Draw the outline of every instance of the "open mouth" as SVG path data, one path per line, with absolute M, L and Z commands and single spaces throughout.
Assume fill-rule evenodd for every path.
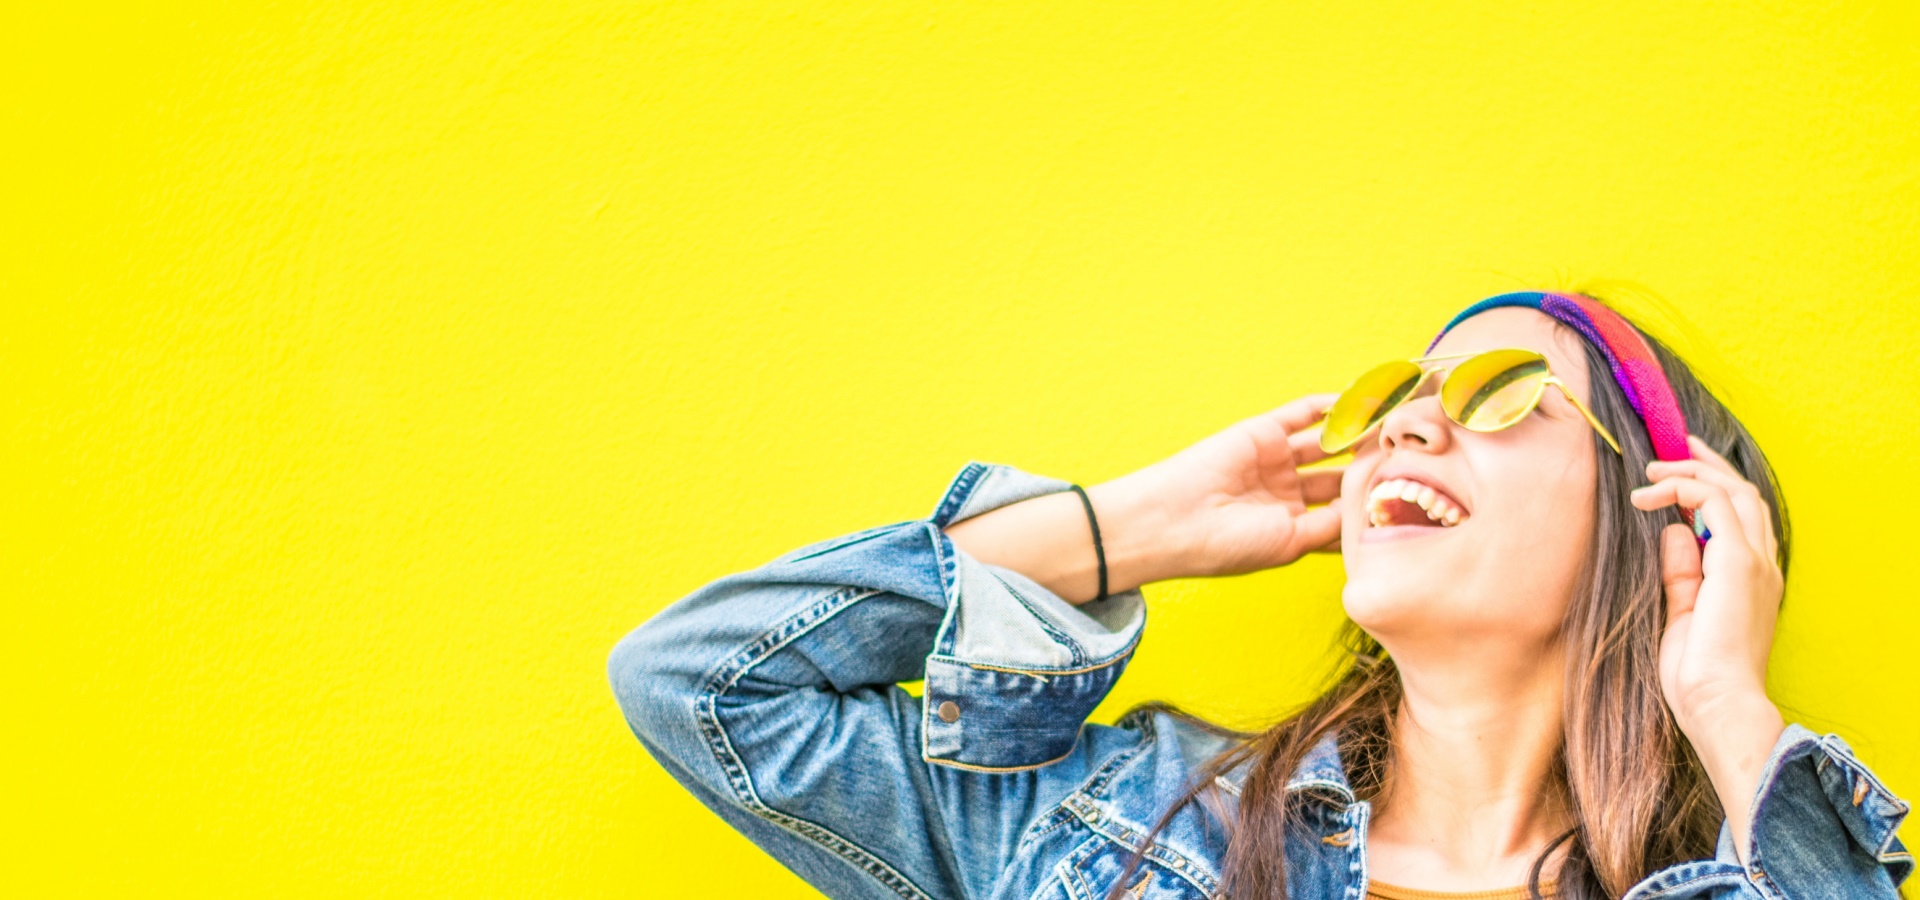
M 1407 478 L 1390 478 L 1377 485 L 1369 492 L 1366 507 L 1369 527 L 1413 526 L 1447 528 L 1455 527 L 1467 520 L 1468 514 L 1459 503 L 1435 487 Z

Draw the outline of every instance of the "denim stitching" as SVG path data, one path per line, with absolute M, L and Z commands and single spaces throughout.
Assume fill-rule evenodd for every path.
M 932 547 L 940 575 L 942 597 L 946 606 L 939 629 L 944 631 L 950 619 L 957 614 L 958 596 L 957 573 L 957 549 L 939 525 L 929 522 L 926 526 L 932 540 Z M 938 641 L 934 647 L 936 654 L 940 647 Z
M 1107 785 L 1120 769 L 1149 748 L 1157 739 L 1156 727 L 1150 715 L 1141 714 L 1138 726 L 1141 736 L 1140 741 L 1133 747 L 1116 754 L 1085 781 L 1077 792 L 1091 796 L 1105 796 Z
M 720 721 L 716 701 L 730 691 L 745 673 L 780 649 L 854 602 L 885 592 L 875 589 L 848 587 L 827 595 L 811 606 L 785 620 L 717 667 L 704 682 L 694 707 L 700 728 L 739 802 L 754 813 L 824 847 L 860 869 L 906 900 L 932 900 L 929 894 L 871 852 L 819 824 L 774 809 L 759 799 L 747 771 Z
M 1872 794 L 1879 800 L 1895 807 L 1899 812 L 1891 816 L 1880 814 L 1870 815 L 1862 808 L 1859 813 L 1873 830 L 1885 829 L 1878 846 L 1873 851 L 1877 861 L 1889 862 L 1889 850 L 1899 831 L 1899 825 L 1910 809 L 1909 805 L 1886 788 L 1869 769 L 1854 756 L 1849 746 L 1836 735 L 1829 734 L 1821 738 L 1818 744 L 1824 756 L 1837 762 L 1842 769 L 1869 786 Z
M 1070 666 L 1075 667 L 1085 666 L 1088 661 L 1088 656 L 1084 648 L 1068 634 L 1060 629 L 1045 615 L 1038 610 L 1016 589 L 997 574 L 989 570 L 988 574 L 992 575 L 1027 612 L 1045 633 L 1058 644 L 1065 646 L 1071 654 Z
M 951 654 L 934 653 L 930 658 L 976 669 L 1046 677 L 1081 674 L 1103 670 L 1128 661 L 1137 649 L 1144 634 L 1144 625 L 1136 630 L 1129 643 L 1104 660 L 1071 663 L 1065 667 L 1033 666 L 1011 666 L 971 661 Z M 1068 644 L 1072 647 L 1076 661 L 1084 661 L 1088 658 L 1078 643 L 1068 640 Z M 1052 634 L 1051 627 L 1043 624 Z
M 1075 745 L 1058 757 L 1037 763 L 999 767 L 979 765 L 926 755 L 923 748 L 922 761 L 931 764 L 969 771 L 987 773 L 1015 773 L 1035 770 L 1061 761 L 1072 755 L 1078 744 L 1077 739 Z
M 1023 848 L 1028 844 L 1044 838 L 1048 835 L 1076 820 L 1063 809 L 1057 808 L 1035 819 L 1016 843 L 1016 849 Z
M 1106 783 L 1117 770 L 1146 749 L 1153 742 L 1153 727 L 1149 717 L 1141 730 L 1142 740 L 1133 747 L 1117 753 L 1100 767 L 1069 795 L 1101 796 Z M 1032 824 L 1017 842 L 1016 847 L 1022 847 L 1065 822 L 1078 821 L 1078 817 L 1063 802 L 1054 807 L 1048 817 L 1061 817 L 1061 821 L 1036 830 Z M 1144 717 L 1130 716 L 1122 719 L 1120 724 L 1123 728 L 1128 719 Z M 1045 816 L 1036 822 L 1045 821 Z
M 1062 894 L 1071 900 L 1075 896 L 1072 889 L 1066 882 L 1058 861 L 1048 869 L 1048 875 L 1030 892 L 1029 896 L 1034 897 L 1046 896 L 1050 887 L 1056 883 L 1060 883 Z
M 1621 900 L 1649 900 L 1703 882 L 1718 880 L 1732 880 L 1746 884 L 1746 879 L 1734 872 L 1720 872 L 1696 876 L 1669 884 L 1662 884 L 1657 881 L 1648 881 L 1630 890 Z
M 1069 757 L 1078 748 L 1078 734 L 1073 745 L 1059 757 L 1031 764 L 999 767 L 981 766 L 934 755 L 929 751 L 932 729 L 932 706 L 922 703 L 921 760 L 926 763 L 971 771 L 991 773 L 1006 773 L 1028 771 L 1044 767 Z M 1107 668 L 1127 660 L 1138 644 L 1144 629 L 1140 629 L 1129 644 L 1108 661 L 1085 669 L 1054 670 L 1044 669 L 1020 669 L 967 662 L 951 655 L 936 652 L 928 655 L 929 661 L 947 662 L 972 668 L 1043 677 L 1064 674 L 1075 674 Z M 942 591 L 949 604 L 949 616 L 958 602 L 955 574 L 957 570 L 957 553 L 946 552 L 951 543 L 936 523 L 929 522 L 928 526 L 934 536 L 933 547 L 942 575 Z M 1069 641 L 1077 657 L 1084 655 L 1077 644 Z
M 1208 896 L 1212 896 L 1217 888 L 1217 881 L 1203 870 L 1199 863 L 1186 855 L 1173 850 L 1156 840 L 1142 852 L 1143 858 L 1157 863 Z M 1129 852 L 1138 850 L 1144 833 L 1095 809 L 1085 812 L 1069 807 L 1088 828 Z M 1091 800 L 1083 800 L 1090 808 Z
M 950 524 L 949 520 L 965 503 L 971 496 L 980 481 L 988 471 L 989 467 L 979 462 L 969 462 L 955 478 L 944 498 L 930 518 L 935 525 Z
M 1049 676 L 1081 674 L 1106 669 L 1127 660 L 1138 645 L 1142 633 L 1136 633 L 1134 639 L 1112 657 L 1105 661 L 1079 667 L 1062 668 L 1038 666 L 1015 667 L 996 664 L 973 662 L 948 654 L 932 654 L 934 659 L 981 670 L 1040 676 Z
M 1344 849 L 1350 858 L 1348 870 L 1353 877 L 1349 884 L 1349 895 L 1363 894 L 1370 879 L 1365 840 L 1371 813 L 1371 803 L 1355 803 L 1350 806 L 1351 812 L 1346 818 L 1355 837 Z
M 1088 884 L 1083 876 L 1081 868 L 1083 862 L 1103 845 L 1103 839 L 1099 834 L 1090 833 L 1087 839 L 1063 857 L 1054 867 L 1071 897 L 1092 900 L 1097 895 L 1092 886 Z
M 929 521 L 927 528 L 932 539 L 932 548 L 940 574 L 942 596 L 947 604 L 936 633 L 935 654 L 944 640 L 951 637 L 945 631 L 958 613 L 958 591 L 955 573 L 957 563 L 956 550 L 938 523 L 939 516 L 936 512 L 935 520 Z M 922 700 L 920 755 L 922 760 L 929 763 L 937 762 L 930 752 L 932 728 L 932 706 Z M 955 481 L 967 478 L 967 469 Z

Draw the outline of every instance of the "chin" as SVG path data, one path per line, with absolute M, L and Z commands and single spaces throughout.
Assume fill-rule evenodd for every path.
M 1349 578 L 1342 590 L 1342 605 L 1347 616 L 1370 634 L 1394 633 L 1431 624 L 1438 605 L 1447 601 L 1434 590 L 1435 579 L 1415 577 L 1413 573 L 1403 570 L 1393 573 L 1379 573 L 1369 577 Z
M 1499 600 L 1485 595 L 1486 581 L 1474 558 L 1461 555 L 1469 549 L 1455 544 L 1453 530 L 1384 528 L 1368 530 L 1374 540 L 1354 543 L 1343 554 L 1347 577 L 1342 589 L 1342 604 L 1348 618 L 1373 635 L 1429 633 L 1473 626 L 1467 621 L 1486 611 L 1482 607 Z M 1414 535 L 1379 534 L 1403 530 L 1426 534 Z

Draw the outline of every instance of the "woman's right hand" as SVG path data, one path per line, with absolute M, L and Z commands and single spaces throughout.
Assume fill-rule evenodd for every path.
M 1335 507 L 1323 506 L 1338 497 L 1344 466 L 1330 466 L 1303 473 L 1298 467 L 1326 458 L 1314 435 L 1304 433 L 1321 419 L 1336 395 L 1316 393 L 1234 424 L 1155 464 L 1086 489 L 1099 523 L 1109 575 L 1109 593 L 1118 593 L 1150 582 L 1176 578 L 1238 574 L 1287 564 L 1314 550 L 1337 551 L 1341 520 Z M 1097 580 L 1084 511 L 1070 491 L 1034 497 L 948 526 L 946 532 L 960 548 L 979 559 L 1018 570 L 1075 604 L 1095 597 Z
M 1338 509 L 1328 504 L 1338 497 L 1344 466 L 1330 466 L 1302 472 L 1299 467 L 1327 458 L 1314 434 L 1305 433 L 1322 419 L 1335 394 L 1312 394 L 1234 424 L 1153 465 L 1089 489 L 1098 510 L 1102 492 L 1118 503 L 1154 506 L 1165 533 L 1159 537 L 1169 556 L 1160 563 L 1168 571 L 1154 579 L 1239 574 L 1288 564 L 1312 551 L 1337 551 L 1341 525 Z

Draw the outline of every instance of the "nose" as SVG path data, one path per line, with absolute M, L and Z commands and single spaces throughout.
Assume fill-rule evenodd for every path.
M 1434 453 L 1442 452 L 1447 448 L 1451 435 L 1450 423 L 1441 407 L 1437 391 L 1440 378 L 1427 377 L 1413 395 L 1391 410 L 1381 423 L 1379 434 L 1380 445 L 1383 450 L 1392 450 L 1402 446 Z

